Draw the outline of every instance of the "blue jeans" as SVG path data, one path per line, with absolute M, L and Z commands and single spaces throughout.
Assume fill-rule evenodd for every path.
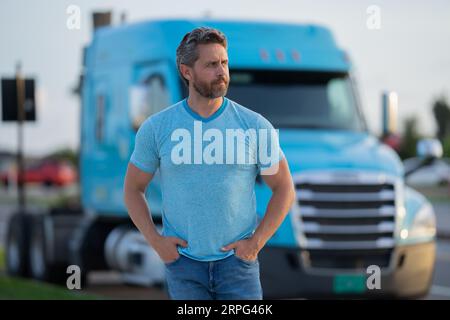
M 260 281 L 259 268 L 259 263 L 258 259 L 251 261 L 244 260 L 238 257 L 234 254 L 224 259 L 208 262 L 197 261 L 180 254 L 180 257 L 174 261 L 165 264 L 165 272 L 166 276 L 167 292 L 170 298 L 176 300 L 235 300 L 239 299 L 252 300 L 262 300 L 262 289 Z

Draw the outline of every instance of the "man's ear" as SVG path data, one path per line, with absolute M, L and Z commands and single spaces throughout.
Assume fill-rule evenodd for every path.
M 185 78 L 189 81 L 191 80 L 191 73 L 190 69 L 187 65 L 181 64 L 180 65 L 180 69 L 183 76 Z

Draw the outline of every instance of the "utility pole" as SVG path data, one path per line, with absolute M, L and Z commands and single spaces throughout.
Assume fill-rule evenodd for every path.
M 25 199 L 24 176 L 24 170 L 23 147 L 23 123 L 25 119 L 25 108 L 24 104 L 25 100 L 25 81 L 22 76 L 21 71 L 21 64 L 19 61 L 16 65 L 16 74 L 17 96 L 17 102 L 18 135 L 18 143 L 17 158 L 18 170 L 17 174 L 18 182 L 18 210 L 19 214 L 23 214 L 26 208 L 25 205 L 26 204 Z

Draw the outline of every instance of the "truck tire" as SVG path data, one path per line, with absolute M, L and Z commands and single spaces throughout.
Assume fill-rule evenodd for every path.
M 46 180 L 42 183 L 45 188 L 50 188 L 55 184 L 50 180 Z
M 24 277 L 29 277 L 29 247 L 30 241 L 29 234 L 31 216 L 24 213 L 14 213 L 10 218 L 7 229 L 6 248 L 6 266 L 7 274 L 11 276 Z
M 8 188 L 9 186 L 9 180 L 10 179 L 6 178 L 2 180 L 2 184 L 4 188 Z
M 65 284 L 67 277 L 66 271 L 67 269 L 67 265 L 55 263 L 50 259 L 49 255 L 52 249 L 51 246 L 54 246 L 53 233 L 53 229 L 48 227 L 48 223 L 53 218 L 49 215 L 38 215 L 33 217 L 33 221 L 30 232 L 30 247 L 29 252 L 30 270 L 30 274 L 33 279 L 59 284 Z

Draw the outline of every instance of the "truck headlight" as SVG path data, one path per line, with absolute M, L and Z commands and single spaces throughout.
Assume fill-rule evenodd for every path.
M 416 215 L 409 229 L 403 229 L 401 232 L 401 239 L 411 238 L 415 238 L 434 237 L 436 233 L 436 220 L 434 211 L 432 206 L 428 203 L 424 204 Z

